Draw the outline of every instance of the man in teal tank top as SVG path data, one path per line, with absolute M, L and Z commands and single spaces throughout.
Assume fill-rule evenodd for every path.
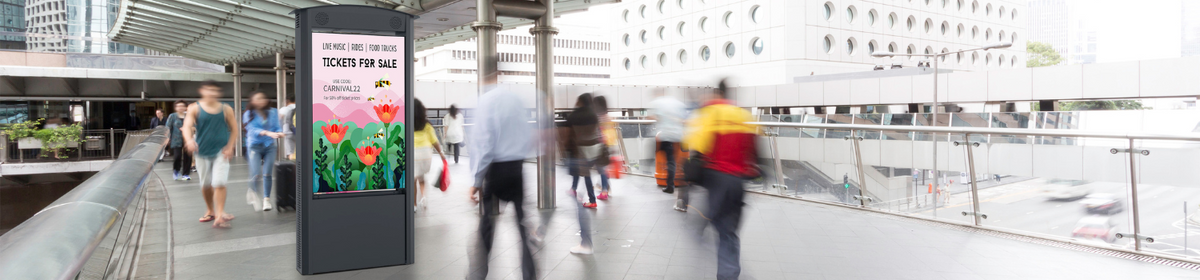
M 203 222 L 213 221 L 213 227 L 228 228 L 234 216 L 224 212 L 227 193 L 226 188 L 229 170 L 229 162 L 232 158 L 238 130 L 233 109 L 227 105 L 222 104 L 219 99 L 223 94 L 220 86 L 215 82 L 210 80 L 205 82 L 198 88 L 200 100 L 188 107 L 182 131 L 182 135 L 188 152 L 194 153 L 200 183 L 208 211 L 198 221 Z

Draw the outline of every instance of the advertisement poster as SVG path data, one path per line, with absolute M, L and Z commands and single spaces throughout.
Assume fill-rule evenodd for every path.
M 391 190 L 405 187 L 405 122 L 405 44 L 404 37 L 316 33 L 312 35 L 313 115 L 313 194 L 323 194 Z

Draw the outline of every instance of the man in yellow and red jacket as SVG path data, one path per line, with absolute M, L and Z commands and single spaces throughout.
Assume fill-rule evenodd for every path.
M 753 119 L 749 112 L 732 104 L 726 97 L 725 81 L 722 81 L 714 91 L 702 97 L 703 106 L 695 111 L 693 117 L 689 120 L 683 142 L 705 162 L 701 175 L 703 179 L 696 183 L 708 189 L 709 209 L 706 214 L 718 234 L 718 279 L 737 279 L 740 273 L 740 241 L 737 234 L 742 212 L 744 194 L 743 183 L 745 179 L 759 176 L 755 143 L 758 127 L 750 123 Z

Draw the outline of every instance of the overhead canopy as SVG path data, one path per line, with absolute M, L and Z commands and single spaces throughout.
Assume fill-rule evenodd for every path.
M 421 16 L 415 23 L 415 49 L 419 51 L 475 37 L 470 25 L 476 19 L 475 0 L 206 0 L 123 0 L 116 20 L 108 35 L 114 41 L 217 64 L 241 63 L 271 56 L 278 52 L 291 53 L 295 43 L 295 18 L 289 13 L 296 9 L 314 6 L 343 4 L 364 5 L 393 9 Z M 593 5 L 620 2 L 620 0 L 555 0 L 555 9 L 558 14 L 582 11 Z M 500 21 L 506 29 L 534 23 L 530 20 L 501 17 Z

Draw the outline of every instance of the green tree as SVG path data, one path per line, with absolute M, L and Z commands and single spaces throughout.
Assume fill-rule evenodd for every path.
M 1028 68 L 1047 66 L 1059 65 L 1064 60 L 1060 54 L 1053 48 L 1053 46 L 1047 43 L 1029 41 L 1027 44 L 1027 55 L 1028 53 L 1027 66 Z
M 1134 110 L 1151 109 L 1143 106 L 1142 103 L 1136 100 L 1093 100 L 1091 101 L 1079 101 L 1059 102 L 1059 111 L 1073 111 L 1096 110 Z

